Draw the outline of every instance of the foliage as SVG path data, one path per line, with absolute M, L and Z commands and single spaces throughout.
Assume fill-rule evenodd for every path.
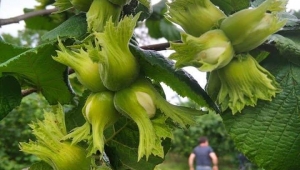
M 293 11 L 295 10 L 291 11 L 295 17 L 296 16 L 299 20 L 300 16 L 300 11 Z
M 29 47 L 34 47 L 41 44 L 41 40 L 40 37 L 46 32 L 43 30 L 37 30 L 26 29 L 18 31 L 18 33 L 17 37 L 15 37 L 9 34 L 4 33 L 2 36 L 7 43 L 13 44 L 18 46 Z
M 172 142 L 171 150 L 170 151 L 166 158 L 166 162 L 159 166 L 162 169 L 172 169 L 176 168 L 178 169 L 182 169 L 181 165 L 183 166 L 187 166 L 187 160 L 193 148 L 199 144 L 198 140 L 200 136 L 207 136 L 209 140 L 209 143 L 213 149 L 216 153 L 219 159 L 219 168 L 224 169 L 235 169 L 241 165 L 245 165 L 251 167 L 251 169 L 259 169 L 256 165 L 250 162 L 246 158 L 245 163 L 240 162 L 239 156 L 242 155 L 240 151 L 237 150 L 235 145 L 229 134 L 224 126 L 222 117 L 215 113 L 210 113 L 197 118 L 197 125 L 192 126 L 187 129 L 183 129 L 179 128 L 174 130 L 174 139 Z M 185 105 L 193 106 L 194 104 L 191 102 L 184 102 Z
M 299 72 L 300 40 L 298 35 L 300 29 L 298 20 L 291 14 L 284 13 L 286 0 L 258 0 L 251 3 L 247 0 L 175 0 L 166 4 L 164 0 L 153 6 L 146 0 L 94 0 L 92 4 L 76 1 L 75 10 L 69 0 L 57 0 L 54 5 L 60 8 L 58 13 L 49 16 L 35 17 L 25 20 L 28 28 L 48 31 L 42 37 L 42 42 L 31 37 L 41 32 L 24 32 L 20 35 L 25 39 L 16 39 L 4 34 L 4 41 L 0 41 L 1 56 L 0 62 L 0 125 L 4 132 L 14 131 L 17 126 L 26 124 L 36 120 L 32 116 L 40 119 L 41 109 L 51 105 L 54 111 L 59 103 L 65 106 L 65 119 L 68 132 L 72 132 L 68 139 L 62 137 L 59 141 L 78 143 L 93 154 L 92 168 L 131 169 L 154 169 L 156 165 L 164 161 L 164 157 L 170 149 L 188 155 L 197 142 L 199 135 L 206 135 L 218 155 L 224 155 L 229 152 L 235 152 L 234 146 L 260 167 L 273 170 L 295 169 L 300 167 L 299 161 L 300 142 L 298 137 L 300 132 L 299 106 Z M 137 21 L 145 20 L 150 36 L 157 38 L 165 38 L 170 41 L 182 39 L 172 43 L 175 51 L 174 56 L 182 56 L 179 52 L 187 55 L 179 65 L 155 51 L 141 49 L 135 39 L 133 32 Z M 9 134 L 10 138 L 1 138 L 1 148 L 8 148 L 0 151 L 0 156 L 5 155 L 1 167 L 8 169 L 15 168 L 8 155 L 23 166 L 31 163 L 37 158 L 23 155 L 10 148 L 17 148 L 18 142 L 30 140 L 32 132 L 16 130 L 17 133 L 1 133 Z M 227 62 L 209 69 L 207 86 L 205 90 L 181 67 L 192 66 L 199 68 L 207 63 L 214 65 L 228 47 L 232 49 Z M 93 117 L 97 114 L 103 114 L 106 119 L 109 113 L 98 103 L 101 109 L 96 109 L 86 100 L 93 92 L 102 94 L 109 91 L 112 97 L 103 104 L 120 113 L 113 121 L 90 120 L 90 111 L 93 110 Z M 165 94 L 159 83 L 164 83 L 172 88 L 180 96 L 189 98 L 196 106 L 172 105 L 165 100 Z M 211 22 L 201 30 L 201 34 L 208 35 L 209 43 L 203 43 L 201 37 L 195 37 L 189 32 L 194 25 L 198 12 Z M 85 57 L 89 64 L 79 71 L 66 63 L 55 61 L 57 55 Z M 89 76 L 94 70 L 99 71 L 103 88 L 90 89 L 86 84 L 93 81 Z M 30 98 L 33 94 L 25 98 L 25 91 L 37 91 L 48 103 L 36 104 L 42 101 Z M 37 9 L 45 8 L 55 1 L 39 0 L 41 4 Z M 247 59 L 251 57 L 252 65 L 246 63 L 244 67 L 231 67 L 233 62 L 237 66 Z M 91 5 L 87 13 L 79 10 L 77 5 Z M 101 127 L 102 143 L 97 139 L 96 126 Z M 31 167 L 50 168 L 41 162 Z M 227 36 L 216 43 L 215 39 L 221 35 Z M 188 11 L 182 3 L 190 3 L 188 7 L 193 9 Z M 185 31 L 180 30 L 172 22 L 181 26 Z M 189 21 L 191 11 L 195 20 Z M 46 133 L 40 138 L 52 137 Z M 169 12 L 175 6 L 176 13 Z M 223 13 L 216 17 L 214 13 Z M 190 129 L 178 130 L 178 127 Z M 77 64 L 81 61 L 71 60 Z M 36 145 L 47 145 L 42 142 Z M 258 74 L 265 78 L 257 78 Z M 240 106 L 234 106 L 238 101 Z M 50 134 L 52 129 L 46 129 Z M 253 9 L 246 9 L 252 5 Z
M 0 123 L 0 129 L 3 131 L 0 135 L 0 156 L 1 154 L 0 168 L 1 170 L 16 169 L 21 169 L 29 166 L 36 161 L 39 160 L 36 156 L 23 153 L 18 147 L 20 141 L 25 141 L 29 139 L 33 139 L 33 136 L 28 125 L 30 123 L 34 120 L 42 118 L 43 109 L 46 109 L 48 106 L 47 102 L 39 94 L 33 94 L 24 98 L 20 106 L 11 111 L 9 115 L 4 118 Z
M 198 118 L 197 119 L 197 125 L 192 126 L 188 129 L 176 129 L 174 133 L 174 139 L 172 142 L 172 148 L 171 148 L 173 152 L 177 152 L 187 156 L 191 153 L 192 148 L 196 147 L 199 143 L 198 144 L 198 140 L 200 136 L 207 136 L 209 140 L 210 145 L 212 146 L 214 150 L 219 156 L 223 156 L 229 153 L 235 153 L 235 147 L 227 132 L 226 131 L 222 121 L 222 118 L 218 115 L 214 113 L 209 113 L 211 114 L 204 115 Z
M 164 17 L 165 12 L 167 11 L 166 0 L 161 0 L 161 1 L 153 6 L 153 11 L 149 18 L 147 19 L 145 23 L 149 31 L 148 32 L 151 37 L 156 38 L 161 38 L 163 37 L 170 41 L 177 40 L 180 38 L 179 28 L 178 28 L 169 21 Z
M 238 149 L 243 151 L 249 158 L 258 164 L 261 165 L 267 169 L 293 169 L 293 167 L 300 167 L 298 160 L 297 162 L 299 151 L 299 145 L 294 145 L 294 143 L 298 143 L 299 121 L 299 115 L 297 110 L 299 109 L 298 100 L 299 78 L 294 74 L 299 71 L 299 66 L 289 61 L 289 57 L 283 57 L 282 54 L 287 54 L 286 50 L 277 56 L 276 53 L 272 53 L 272 58 L 268 58 L 263 64 L 276 77 L 280 83 L 282 88 L 282 92 L 274 98 L 272 102 L 259 102 L 255 108 L 249 107 L 245 108 L 242 115 L 232 116 L 226 112 L 223 116 L 224 122 Z M 281 44 L 278 44 L 279 51 L 286 49 L 287 46 L 291 46 L 294 43 L 283 37 Z M 276 155 L 287 155 L 286 150 L 289 150 L 288 158 L 285 156 L 273 156 Z M 285 140 L 283 148 L 278 147 L 282 145 L 281 140 Z M 271 161 L 269 162 L 263 161 L 262 157 Z M 260 148 L 264 148 L 264 152 L 260 152 Z M 289 50 L 299 50 L 298 47 Z M 243 124 L 237 123 L 239 122 L 243 122 Z

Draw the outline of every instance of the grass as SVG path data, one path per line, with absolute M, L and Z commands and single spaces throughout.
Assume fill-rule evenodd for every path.
M 188 164 L 188 158 L 182 155 L 174 153 L 168 153 L 164 162 L 156 167 L 155 170 L 187 170 L 189 169 Z M 238 170 L 238 166 L 237 161 L 235 164 L 233 161 L 231 157 L 222 157 L 220 158 L 219 159 L 219 170 Z
M 170 153 L 168 153 L 164 162 L 156 167 L 155 170 L 187 170 L 189 169 L 188 164 L 188 158 L 185 157 L 178 154 Z

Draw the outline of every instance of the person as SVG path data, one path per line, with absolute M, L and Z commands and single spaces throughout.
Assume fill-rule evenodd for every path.
M 209 142 L 207 137 L 204 136 L 199 138 L 199 145 L 193 149 L 193 151 L 190 155 L 188 161 L 189 166 L 190 170 L 195 170 L 194 167 L 194 161 L 196 161 L 196 170 L 218 170 L 218 158 L 214 151 L 213 150 L 209 145 Z
M 245 166 L 247 159 L 242 153 L 241 153 L 238 154 L 239 166 L 239 170 L 245 170 Z

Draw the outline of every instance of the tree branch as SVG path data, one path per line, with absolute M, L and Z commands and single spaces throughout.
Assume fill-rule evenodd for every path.
M 20 21 L 28 19 L 36 16 L 47 15 L 57 11 L 59 9 L 55 8 L 53 9 L 47 9 L 41 10 L 30 12 L 25 14 L 10 18 L 4 19 L 0 19 L 0 28 L 2 25 L 6 25 L 14 23 L 19 23 Z
M 32 93 L 37 92 L 37 89 L 31 88 L 30 89 L 22 90 L 21 95 L 22 93 L 22 97 L 24 97 Z
M 166 50 L 170 47 L 170 43 L 168 42 L 165 43 L 155 44 L 152 45 L 140 46 L 141 49 L 148 50 L 152 50 L 159 51 Z M 173 41 L 177 43 L 181 42 L 183 41 L 178 40 L 177 41 Z
M 154 44 L 152 45 L 140 46 L 141 49 L 148 50 L 152 50 L 159 51 L 166 50 L 169 46 L 170 48 L 170 43 L 168 42 L 166 43 Z

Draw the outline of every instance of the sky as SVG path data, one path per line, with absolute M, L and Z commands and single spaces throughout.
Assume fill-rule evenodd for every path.
M 38 5 L 38 3 L 34 0 L 1 0 L 0 9 L 0 19 L 13 17 L 15 16 L 22 15 L 23 13 L 23 8 L 32 8 L 36 5 Z M 17 31 L 24 28 L 25 23 L 22 21 L 19 23 L 2 26 L 0 29 L 0 34 L 3 33 L 11 33 L 11 34 L 16 36 L 17 35 Z M 290 9 L 300 9 L 300 0 L 289 0 L 289 2 L 287 8 Z M 153 0 L 151 1 L 153 4 L 160 0 Z
M 1 19 L 13 17 L 24 14 L 23 13 L 23 8 L 32 8 L 39 4 L 34 0 L 0 0 L 1 1 L 0 8 L 0 17 Z M 18 23 L 7 25 L 0 27 L 0 34 L 3 33 L 9 33 L 15 36 L 17 36 L 18 29 L 19 30 L 24 29 L 24 25 L 25 25 L 24 21 L 20 21 L 22 22 Z M 204 87 L 206 83 L 205 73 L 203 73 L 199 72 L 196 68 L 190 67 L 186 67 L 185 70 L 191 74 L 200 85 L 204 88 Z M 300 10 L 300 0 L 289 0 L 287 7 L 288 11 L 290 9 Z M 172 103 L 177 104 L 175 103 L 179 102 L 172 99 L 175 95 L 175 94 L 171 89 L 166 86 L 162 86 L 168 95 L 167 96 L 167 100 L 169 101 L 173 101 Z M 160 0 L 151 0 L 152 4 L 154 4 L 158 2 Z M 169 52 L 162 53 L 166 55 L 167 55 L 171 53 Z M 153 42 L 156 43 L 160 41 L 158 41 Z

